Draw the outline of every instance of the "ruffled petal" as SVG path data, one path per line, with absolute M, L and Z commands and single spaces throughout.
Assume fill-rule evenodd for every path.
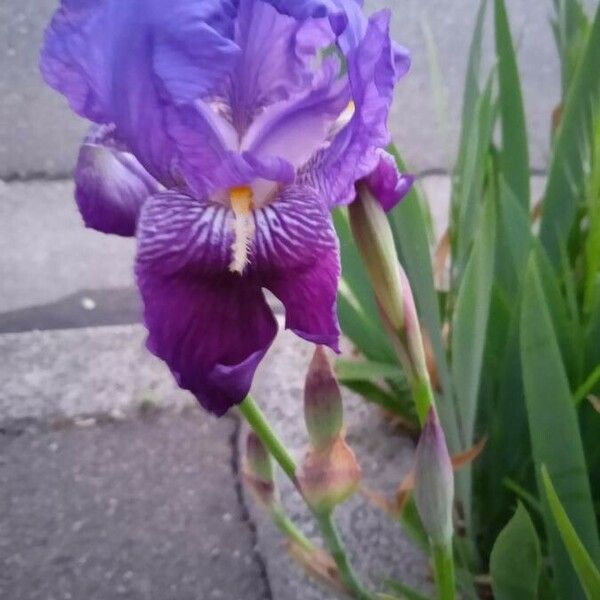
M 348 19 L 344 3 L 349 2 L 356 2 L 356 0 L 265 0 L 270 4 L 274 6 L 280 13 L 292 16 L 297 19 L 318 18 L 328 18 L 335 33 L 340 34 L 347 27 Z
M 293 181 L 295 174 L 293 167 L 285 160 L 279 157 L 271 156 L 260 157 L 245 151 L 239 151 L 232 126 L 218 114 L 213 112 L 204 102 L 198 101 L 194 105 L 177 107 L 168 111 L 168 130 L 181 152 L 177 164 L 177 170 L 195 197 L 200 198 L 237 186 L 244 185 L 258 178 L 285 183 Z
M 302 94 L 270 106 L 254 120 L 243 140 L 242 148 L 259 157 L 277 156 L 299 169 L 326 141 L 333 125 L 348 103 L 348 88 L 345 80 L 339 77 L 339 64 L 336 57 L 325 62 L 321 76 L 313 88 Z
M 314 343 L 328 345 L 337 352 L 340 332 L 337 316 L 336 298 L 340 271 L 339 250 L 337 238 L 329 212 L 313 189 L 294 185 L 285 188 L 277 200 L 254 213 L 256 233 L 252 249 L 253 266 L 260 275 L 263 285 L 273 292 L 283 303 L 286 311 L 286 326 L 301 337 Z
M 226 83 L 224 95 L 230 111 L 232 122 L 241 136 L 245 132 L 252 120 L 265 106 L 287 98 L 309 85 L 313 75 L 311 60 L 319 49 L 327 44 L 322 25 L 314 20 L 300 20 L 281 13 L 264 0 L 240 0 L 235 27 L 235 41 L 241 49 L 233 74 Z
M 232 232 L 230 211 L 223 206 L 200 201 L 171 192 L 154 196 L 144 205 L 138 228 L 138 251 L 136 273 L 144 304 L 145 321 L 149 332 L 148 348 L 168 364 L 180 386 L 191 391 L 205 408 L 217 415 L 222 415 L 232 406 L 241 402 L 249 391 L 255 370 L 276 335 L 277 327 L 276 321 L 264 297 L 256 274 L 250 273 L 241 276 L 227 271 Z
M 233 66 L 240 49 L 224 35 L 232 31 L 234 11 L 230 0 L 173 0 L 166 3 L 161 0 L 96 0 L 62 0 L 61 7 L 55 14 L 46 32 L 40 63 L 42 74 L 49 84 L 67 97 L 72 108 L 82 116 L 100 123 L 115 123 L 117 135 L 151 174 L 166 185 L 173 185 L 172 165 L 177 149 L 166 130 L 165 111 L 171 104 L 211 90 Z
M 364 181 L 370 191 L 379 202 L 386 212 L 390 211 L 410 190 L 414 181 L 414 176 L 400 173 L 395 160 L 393 156 L 383 150 L 378 151 L 379 161 L 375 170 L 364 179 Z
M 318 188 L 331 206 L 351 202 L 355 196 L 354 183 L 375 170 L 379 160 L 378 150 L 386 146 L 390 139 L 390 134 L 386 123 L 392 99 L 397 67 L 389 33 L 390 12 L 386 9 L 372 16 L 367 24 L 364 36 L 348 56 L 348 72 L 355 111 L 349 122 L 334 138 L 329 146 L 315 155 L 302 174 L 301 181 Z
M 147 198 L 161 189 L 161 185 L 150 175 L 145 170 L 131 153 L 117 147 L 111 137 L 111 128 L 106 126 L 94 126 L 90 132 L 80 150 L 75 173 L 75 195 L 78 206 L 86 226 L 102 232 L 131 237 L 135 232 L 138 215 L 142 205 Z

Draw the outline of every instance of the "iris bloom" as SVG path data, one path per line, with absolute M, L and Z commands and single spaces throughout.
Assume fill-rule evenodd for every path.
M 219 415 L 246 396 L 256 367 L 275 337 L 277 324 L 262 292 L 265 287 L 281 300 L 286 310 L 286 326 L 307 340 L 337 349 L 339 330 L 336 314 L 336 292 L 340 270 L 337 241 L 329 210 L 354 198 L 356 181 L 381 168 L 388 174 L 383 195 L 396 195 L 398 180 L 381 148 L 390 142 L 386 122 L 394 84 L 409 68 L 408 54 L 390 41 L 388 10 L 365 19 L 359 0 L 64 0 L 47 28 L 40 66 L 46 82 L 65 95 L 74 111 L 95 123 L 81 149 L 75 175 L 77 201 L 86 225 L 107 233 L 137 236 L 136 278 L 143 298 L 149 349 L 168 364 L 181 387 L 192 391 L 204 407 Z

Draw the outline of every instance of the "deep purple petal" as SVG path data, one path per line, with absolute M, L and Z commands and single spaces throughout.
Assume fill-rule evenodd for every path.
M 94 126 L 80 150 L 75 173 L 75 195 L 78 206 L 86 226 L 102 232 L 126 236 L 134 236 L 138 215 L 142 204 L 148 197 L 161 189 L 161 185 L 150 175 L 145 170 L 132 154 L 115 146 L 110 136 L 110 129 L 106 126 Z
M 399 172 L 396 162 L 393 156 L 383 150 L 379 150 L 379 161 L 375 170 L 364 179 L 365 183 L 373 195 L 379 202 L 386 212 L 390 211 L 409 191 L 414 181 L 414 176 L 407 174 L 403 174 Z
M 284 189 L 276 201 L 255 212 L 256 234 L 253 247 L 253 259 L 255 267 L 260 273 L 264 286 L 271 290 L 284 304 L 286 312 L 286 327 L 305 339 L 315 343 L 327 345 L 337 351 L 340 334 L 336 308 L 336 300 L 340 269 L 338 242 L 329 212 L 312 189 L 299 186 L 289 186 Z
M 221 416 L 232 406 L 242 401 L 249 391 L 255 369 L 275 337 L 277 328 L 276 321 L 264 297 L 256 274 L 250 273 L 243 275 L 228 272 L 228 253 L 231 234 L 230 212 L 223 206 L 199 201 L 171 192 L 154 196 L 144 205 L 138 228 L 138 253 L 136 273 L 145 308 L 145 321 L 149 331 L 148 348 L 168 364 L 181 387 L 190 390 L 207 410 Z
M 222 36 L 233 30 L 233 12 L 230 0 L 171 0 L 167 3 L 160 0 L 63 0 L 46 31 L 40 66 L 43 76 L 50 85 L 65 95 L 74 110 L 83 116 L 97 122 L 116 124 L 116 134 L 151 174 L 166 185 L 176 184 L 171 169 L 177 150 L 166 130 L 165 109 L 172 103 L 192 95 L 209 92 L 232 66 L 239 51 L 235 45 Z
M 375 14 L 369 19 L 364 36 L 348 56 L 348 72 L 355 108 L 354 114 L 350 121 L 335 137 L 330 145 L 316 155 L 306 169 L 301 180 L 318 187 L 330 206 L 351 202 L 355 197 L 354 185 L 357 180 L 366 176 L 376 168 L 379 160 L 378 150 L 388 144 L 390 136 L 387 126 L 387 118 L 392 100 L 394 84 L 396 80 L 396 68 L 389 32 L 390 13 L 386 10 Z

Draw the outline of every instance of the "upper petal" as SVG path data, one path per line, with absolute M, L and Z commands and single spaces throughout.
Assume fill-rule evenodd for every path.
M 171 104 L 188 98 L 195 93 L 206 93 L 219 82 L 232 66 L 240 49 L 224 35 L 232 29 L 232 12 L 230 0 L 213 0 L 202 2 L 191 0 L 173 0 L 167 3 L 157 0 L 96 0 L 63 0 L 46 31 L 40 62 L 41 71 L 47 82 L 67 97 L 73 109 L 83 116 L 100 123 L 115 123 L 117 135 L 153 175 L 167 185 L 173 184 L 172 163 L 177 150 L 166 130 L 165 109 Z
M 332 28 L 336 34 L 340 33 L 347 27 L 348 19 L 344 2 L 356 2 L 356 0 L 266 0 L 279 11 L 284 14 L 292 16 L 299 19 L 314 18 L 322 18 L 326 17 L 330 20 Z
M 348 102 L 348 89 L 345 80 L 338 77 L 339 65 L 337 58 L 332 58 L 326 61 L 321 75 L 315 85 L 302 94 L 269 106 L 251 125 L 243 141 L 243 148 L 259 157 L 276 156 L 287 161 L 297 169 L 305 163 L 326 141 L 332 126 Z
M 145 170 L 131 153 L 117 146 L 111 136 L 111 129 L 106 126 L 93 126 L 80 150 L 75 173 L 75 195 L 78 206 L 86 226 L 102 232 L 128 236 L 134 235 L 138 216 L 142 204 L 148 197 L 161 189 L 161 185 L 150 175 Z
M 241 50 L 232 75 L 226 83 L 224 91 L 231 113 L 231 120 L 240 134 L 244 133 L 254 117 L 266 106 L 274 102 L 285 99 L 299 91 L 311 81 L 313 72 L 310 60 L 319 48 L 325 46 L 334 37 L 329 28 L 329 39 L 322 20 L 296 18 L 281 13 L 264 0 L 240 0 L 235 25 L 235 41 Z
M 348 74 L 355 111 L 347 125 L 337 134 L 328 147 L 318 153 L 304 171 L 302 180 L 318 187 L 331 206 L 352 201 L 355 195 L 354 186 L 355 182 L 371 173 L 377 166 L 379 159 L 378 150 L 388 144 L 390 137 L 387 122 L 396 76 L 396 58 L 389 35 L 390 12 L 386 10 L 375 14 L 368 21 L 364 36 L 348 56 Z

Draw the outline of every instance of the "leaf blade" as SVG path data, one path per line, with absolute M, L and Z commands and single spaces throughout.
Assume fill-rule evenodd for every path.
M 500 157 L 502 171 L 505 179 L 515 196 L 523 207 L 528 211 L 530 203 L 530 190 L 529 157 L 525 114 L 518 67 L 504 0 L 495 0 L 495 25 L 496 53 L 498 64 L 498 73 L 501 129 L 502 133 L 502 149 Z
M 534 525 L 526 509 L 519 503 L 513 516 L 498 536 L 491 553 L 490 562 L 490 572 L 492 579 L 492 586 L 496 600 L 535 600 L 537 597 L 538 581 L 542 563 L 540 544 Z
M 595 600 L 600 600 L 600 573 L 586 550 L 570 520 L 558 496 L 546 467 L 542 464 L 541 474 L 546 496 L 556 523 L 560 533 L 588 599 Z
M 576 530 L 593 557 L 600 557 L 600 547 L 579 427 L 564 365 L 561 356 L 537 265 L 536 254 L 531 254 L 525 279 L 520 324 L 520 351 L 526 404 L 534 462 L 538 467 L 545 463 L 558 484 L 558 491 L 564 502 L 566 510 Z M 542 501 L 544 520 L 559 593 L 560 597 L 578 598 L 582 597 L 577 577 L 563 546 L 547 501 Z M 538 473 L 538 488 L 544 487 Z

